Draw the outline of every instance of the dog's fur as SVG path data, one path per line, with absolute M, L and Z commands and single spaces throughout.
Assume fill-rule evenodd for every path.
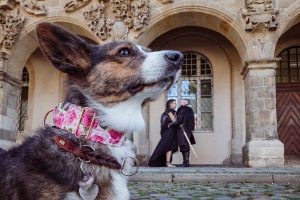
M 165 51 L 151 52 L 147 49 L 128 41 L 116 41 L 101 45 L 90 44 L 55 24 L 43 23 L 38 25 L 36 33 L 41 50 L 57 69 L 68 74 L 67 93 L 65 101 L 85 107 L 86 106 L 93 108 L 97 114 L 97 118 L 101 119 L 101 125 L 126 133 L 138 132 L 142 130 L 144 126 L 141 109 L 142 105 L 147 101 L 155 99 L 163 92 L 170 88 L 179 76 L 182 59 L 182 54 L 174 51 Z M 16 147 L 1 155 L 0 170 L 0 199 L 4 200 L 67 199 L 80 199 L 78 192 L 78 183 L 84 175 L 80 169 L 80 161 L 74 155 L 59 148 L 53 141 L 53 136 L 60 135 L 73 141 L 78 141 L 75 136 L 62 130 L 48 126 L 38 130 L 35 135 L 26 140 L 22 145 Z M 129 199 L 126 177 L 116 170 L 101 166 L 96 166 L 94 173 L 96 182 L 100 189 L 97 199 Z M 135 155 L 132 143 L 127 139 L 124 145 L 117 147 L 90 142 L 87 143 L 93 146 L 97 152 L 112 155 L 120 164 L 122 158 Z

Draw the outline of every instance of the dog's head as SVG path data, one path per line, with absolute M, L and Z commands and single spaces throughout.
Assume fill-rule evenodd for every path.
M 179 75 L 183 57 L 181 53 L 176 51 L 162 51 L 152 52 L 148 49 L 128 41 L 115 41 L 101 45 L 97 45 L 91 44 L 56 25 L 47 23 L 43 23 L 38 25 L 36 33 L 41 50 L 57 69 L 69 75 L 69 87 L 73 91 L 80 92 L 84 97 L 88 105 L 83 106 L 88 106 L 97 107 L 104 112 L 108 112 L 107 108 L 119 108 L 118 105 L 130 106 L 133 102 L 139 104 L 139 108 L 146 100 L 152 100 L 171 87 Z

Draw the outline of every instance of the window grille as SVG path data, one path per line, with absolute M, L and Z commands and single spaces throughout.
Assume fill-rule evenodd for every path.
M 213 100 L 212 91 L 213 87 L 212 80 L 212 68 L 210 62 L 203 55 L 196 53 L 184 53 L 184 59 L 182 68 L 182 72 L 180 80 L 168 91 L 167 96 L 168 99 L 176 99 L 178 103 L 182 99 L 188 99 L 193 110 L 195 114 L 196 124 L 196 131 L 205 132 L 209 132 L 213 131 Z
M 18 121 L 17 126 L 18 132 L 23 132 L 25 128 L 25 122 L 27 118 L 28 99 L 29 85 L 29 74 L 26 68 L 27 67 L 24 67 L 22 73 L 22 74 L 21 93 L 19 98 L 18 117 Z
M 296 83 L 300 82 L 300 47 L 292 47 L 287 49 L 286 49 L 279 54 L 279 57 L 281 57 L 278 68 L 276 68 L 276 83 Z

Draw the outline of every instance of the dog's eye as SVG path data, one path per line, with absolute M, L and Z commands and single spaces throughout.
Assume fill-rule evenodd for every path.
M 123 48 L 119 51 L 119 55 L 122 56 L 127 56 L 131 53 L 130 52 L 128 48 Z

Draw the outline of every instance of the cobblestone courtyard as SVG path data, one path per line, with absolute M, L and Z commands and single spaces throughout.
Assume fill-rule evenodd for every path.
M 203 199 L 219 200 L 236 199 L 243 200 L 260 199 L 258 200 L 269 199 L 279 200 L 284 199 L 293 200 L 300 199 L 300 185 L 284 184 L 242 183 L 230 183 L 226 184 L 222 183 L 209 184 L 189 183 L 173 183 L 151 182 L 130 182 L 129 185 L 132 200 L 138 199 L 165 200 L 192 200 Z

